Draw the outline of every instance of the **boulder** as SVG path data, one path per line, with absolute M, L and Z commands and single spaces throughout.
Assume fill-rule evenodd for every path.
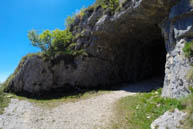
M 183 112 L 178 110 L 179 109 L 175 109 L 173 112 L 169 111 L 166 112 L 161 116 L 154 121 L 153 122 L 151 125 L 151 129 L 184 129 L 182 128 L 183 124 L 182 124 L 185 119 L 186 115 L 187 114 Z

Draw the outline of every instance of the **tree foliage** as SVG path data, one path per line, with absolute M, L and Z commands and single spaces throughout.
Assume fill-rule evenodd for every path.
M 114 10 L 118 7 L 119 3 L 119 0 L 96 0 L 96 3 L 94 4 L 102 6 L 104 8 L 109 8 L 113 10 Z
M 73 16 L 68 16 L 65 23 L 65 26 L 68 28 L 74 23 L 75 19 L 75 15 Z
M 73 37 L 71 33 L 68 29 L 64 30 L 61 30 L 57 29 L 53 31 L 47 30 L 40 34 L 38 34 L 36 30 L 29 31 L 28 33 L 28 37 L 32 44 L 34 46 L 39 48 L 44 52 L 48 54 L 52 54 L 60 51 L 61 52 L 65 52 L 69 51 L 70 43 L 71 45 Z

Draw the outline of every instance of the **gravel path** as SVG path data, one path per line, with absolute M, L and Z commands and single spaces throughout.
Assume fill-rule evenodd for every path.
M 154 81 L 151 80 L 132 85 L 126 85 L 120 90 L 110 92 L 110 93 L 94 97 L 84 100 L 80 100 L 76 102 L 68 102 L 61 104 L 56 107 L 52 108 L 45 108 L 37 106 L 34 104 L 27 101 L 12 99 L 9 105 L 5 110 L 4 114 L 0 115 L 0 128 L 5 129 L 94 129 L 100 127 L 105 127 L 113 118 L 113 104 L 118 100 L 123 97 L 130 95 L 134 95 L 136 91 L 146 90 L 148 91 L 159 86 L 159 80 L 154 79 Z

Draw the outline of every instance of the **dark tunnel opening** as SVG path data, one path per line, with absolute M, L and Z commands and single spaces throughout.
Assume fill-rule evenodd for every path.
M 148 57 L 150 60 L 151 65 L 152 69 L 151 68 L 151 73 L 150 77 L 154 77 L 156 76 L 162 78 L 163 81 L 165 75 L 165 71 L 166 55 L 166 51 L 164 41 L 163 39 L 158 39 L 160 40 L 156 40 L 151 43 L 145 47 L 147 53 L 149 53 L 146 55 L 150 55 Z
M 149 91 L 163 87 L 164 80 L 165 74 L 166 52 L 167 54 L 165 46 L 164 40 L 161 35 L 160 38 L 144 44 L 140 45 L 139 49 L 135 50 L 136 51 L 140 52 L 140 54 L 136 57 L 138 57 L 137 60 L 133 61 L 133 62 L 136 67 L 136 68 L 131 71 L 131 76 L 129 76 L 128 80 L 129 80 L 126 85 L 126 89 L 124 90 L 128 90 L 130 92 L 149 92 Z M 135 78 L 134 79 L 134 80 L 131 79 Z

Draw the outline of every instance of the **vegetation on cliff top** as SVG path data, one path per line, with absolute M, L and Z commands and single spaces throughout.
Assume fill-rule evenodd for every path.
M 108 8 L 114 11 L 118 8 L 119 4 L 119 0 L 96 0 L 95 6 L 100 6 L 105 9 Z
M 69 29 L 63 30 L 61 30 L 57 29 L 53 31 L 47 30 L 42 33 L 43 34 L 38 34 L 37 31 L 33 30 L 28 33 L 28 37 L 31 42 L 33 46 L 40 48 L 44 54 L 49 55 L 47 56 L 53 57 L 58 54 L 66 54 L 73 55 L 75 56 L 80 54 L 84 54 L 84 51 L 82 50 L 75 50 L 76 43 L 73 43 L 73 36 Z

